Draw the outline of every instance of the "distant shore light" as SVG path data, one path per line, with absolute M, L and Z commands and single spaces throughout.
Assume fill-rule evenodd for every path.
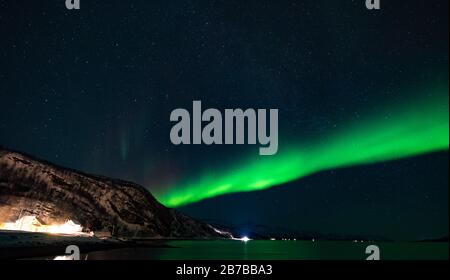
M 237 241 L 247 242 L 251 240 L 253 239 L 251 239 L 247 236 L 243 236 L 242 238 L 233 238 L 233 240 L 239 240 Z
M 241 241 L 246 242 L 250 241 L 251 239 L 249 237 L 245 236 L 241 238 Z

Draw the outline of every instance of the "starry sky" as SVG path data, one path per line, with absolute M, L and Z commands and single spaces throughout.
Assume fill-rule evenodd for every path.
M 177 108 L 191 108 L 193 100 L 201 100 L 204 108 L 279 108 L 279 153 L 291 155 L 292 148 L 314 147 L 318 149 L 313 158 L 321 158 L 322 166 L 313 172 L 268 184 L 262 190 L 240 193 L 225 192 L 190 202 L 179 209 L 193 217 L 233 224 L 260 224 L 327 233 L 380 235 L 396 239 L 423 239 L 448 235 L 448 0 L 383 1 L 381 11 L 367 11 L 363 0 L 243 1 L 206 1 L 82 0 L 80 11 L 67 11 L 63 0 L 12 1 L 0 0 L 0 145 L 27 153 L 60 165 L 91 173 L 129 180 L 143 185 L 162 201 L 180 193 L 208 192 L 211 185 L 205 177 L 221 182 L 247 173 L 248 166 L 265 160 L 258 155 L 258 145 L 207 146 L 203 145 L 175 146 L 170 142 L 170 112 Z M 326 163 L 328 154 L 361 142 L 374 147 L 384 147 L 388 140 L 380 136 L 380 132 L 392 131 L 393 121 L 396 127 L 409 127 L 408 133 L 395 134 L 394 143 L 415 143 L 426 125 L 438 125 L 436 137 L 447 133 L 440 146 L 381 161 L 361 160 L 362 165 Z M 347 145 L 336 145 L 326 137 L 344 134 Z M 363 132 L 353 127 L 366 124 L 375 131 Z M 267 161 L 263 166 L 268 169 L 281 163 Z M 244 188 L 246 180 L 237 182 Z M 347 150 L 357 154 L 363 150 Z

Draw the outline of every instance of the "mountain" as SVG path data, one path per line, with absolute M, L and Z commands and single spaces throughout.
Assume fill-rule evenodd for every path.
M 81 172 L 60 167 L 18 152 L 8 150 L 0 147 L 0 223 L 15 221 L 24 216 L 34 216 L 45 224 L 62 223 L 71 220 L 87 229 L 96 233 L 108 236 L 148 238 L 213 238 L 230 237 L 226 234 L 222 233 L 206 223 L 200 222 L 182 214 L 176 210 L 167 208 L 161 204 L 143 187 L 133 183 L 120 180 L 85 174 Z
M 420 242 L 449 242 L 449 237 L 447 236 L 444 237 L 432 239 L 428 239 L 420 240 Z

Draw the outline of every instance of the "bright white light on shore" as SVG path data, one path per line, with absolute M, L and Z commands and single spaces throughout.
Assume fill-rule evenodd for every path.
M 52 260 L 72 260 L 74 259 L 70 256 L 62 255 L 64 256 L 57 256 Z
M 75 223 L 71 220 L 66 221 L 64 224 L 57 224 L 45 225 L 40 222 L 35 216 L 25 216 L 13 222 L 0 224 L 0 229 L 4 230 L 21 231 L 32 232 L 51 233 L 56 234 L 79 235 L 83 235 L 92 236 L 93 234 L 92 232 L 88 233 L 83 232 L 82 226 Z
M 249 237 L 245 236 L 241 237 L 243 238 L 237 238 L 236 240 L 242 241 L 243 242 L 247 242 L 251 240 Z

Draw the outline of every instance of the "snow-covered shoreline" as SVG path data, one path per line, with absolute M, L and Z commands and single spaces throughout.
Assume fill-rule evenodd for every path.
M 65 252 L 65 248 L 70 245 L 76 245 L 80 247 L 81 251 L 88 252 L 86 251 L 102 250 L 132 246 L 131 242 L 110 238 L 104 238 L 81 236 L 76 236 L 60 234 L 52 234 L 16 231 L 6 231 L 0 230 L 0 259 L 13 259 L 28 258 L 52 255 L 63 255 Z

